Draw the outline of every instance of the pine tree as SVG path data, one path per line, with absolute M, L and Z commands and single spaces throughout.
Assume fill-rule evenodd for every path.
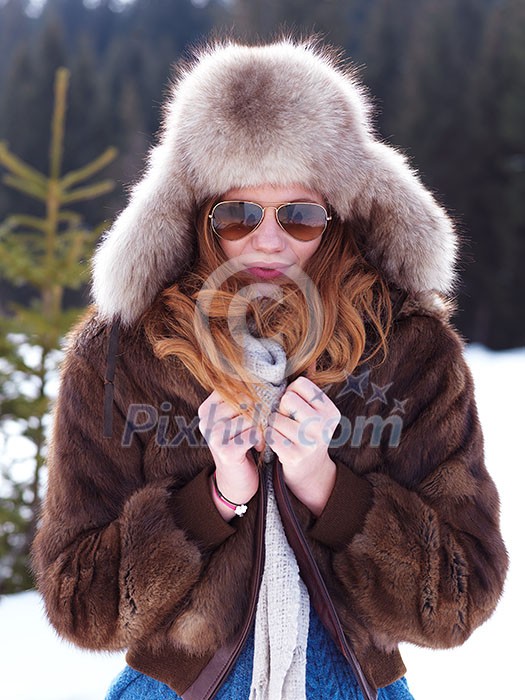
M 26 560 L 38 513 L 45 453 L 46 429 L 48 422 L 50 384 L 56 376 L 62 338 L 79 313 L 78 309 L 63 310 L 65 290 L 78 288 L 86 281 L 87 263 L 102 227 L 89 228 L 71 206 L 110 192 L 114 185 L 110 179 L 92 183 L 90 179 L 108 165 L 117 155 L 111 147 L 82 168 L 62 174 L 65 115 L 69 72 L 63 68 L 56 71 L 54 108 L 52 118 L 49 174 L 43 174 L 11 152 L 5 143 L 0 143 L 0 163 L 7 171 L 3 178 L 5 184 L 35 200 L 45 209 L 43 215 L 11 214 L 0 225 L 0 272 L 10 283 L 30 285 L 37 293 L 30 306 L 12 305 L 9 316 L 0 319 L 0 348 L 3 360 L 0 370 L 1 423 L 6 435 L 14 425 L 35 449 L 30 475 L 22 481 L 13 473 L 13 463 L 3 465 L 2 503 L 0 507 L 0 593 L 11 592 L 31 586 L 31 579 L 26 567 Z

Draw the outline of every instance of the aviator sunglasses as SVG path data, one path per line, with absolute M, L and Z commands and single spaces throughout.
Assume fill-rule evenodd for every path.
M 212 230 L 220 238 L 231 241 L 241 239 L 256 230 L 263 220 L 266 209 L 274 209 L 277 222 L 281 228 L 295 239 L 304 242 L 314 240 L 323 234 L 331 217 L 321 204 L 306 202 L 284 203 L 277 207 L 271 206 L 264 207 L 256 203 L 247 201 L 223 201 L 214 205 L 209 216 Z

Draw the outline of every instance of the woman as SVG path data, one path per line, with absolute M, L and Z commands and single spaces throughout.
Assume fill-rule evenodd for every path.
M 398 646 L 403 641 L 438 648 L 460 645 L 494 610 L 503 588 L 508 559 L 499 531 L 499 498 L 483 463 L 483 441 L 462 340 L 451 323 L 457 240 L 450 221 L 398 152 L 373 138 L 368 99 L 353 75 L 323 48 L 286 41 L 251 48 L 230 43 L 206 48 L 185 67 L 167 103 L 160 141 L 151 154 L 147 171 L 98 250 L 94 262 L 94 307 L 71 334 L 64 364 L 49 457 L 49 485 L 40 529 L 34 543 L 34 566 L 50 620 L 60 634 L 83 648 L 127 650 L 127 667 L 109 691 L 109 700 L 139 698 L 355 698 L 410 699 Z

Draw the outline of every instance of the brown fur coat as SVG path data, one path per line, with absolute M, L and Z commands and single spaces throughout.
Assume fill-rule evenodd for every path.
M 474 399 L 472 378 L 462 354 L 463 343 L 448 321 L 447 295 L 454 289 L 458 242 L 452 223 L 401 153 L 375 138 L 370 116 L 373 107 L 353 71 L 315 43 L 283 40 L 271 45 L 252 48 L 230 42 L 204 48 L 180 73 L 165 106 L 163 126 L 142 178 L 132 188 L 130 201 L 101 242 L 93 264 L 93 295 L 97 308 L 71 333 L 56 409 L 49 458 L 49 487 L 34 548 L 34 566 L 50 619 L 61 635 L 81 646 L 96 649 L 127 649 L 130 664 L 182 692 L 191 684 L 217 648 L 231 638 L 245 616 L 254 554 L 255 501 L 245 517 L 227 525 L 212 503 L 207 477 L 213 467 L 212 455 L 197 430 L 197 409 L 208 394 L 178 361 L 155 359 L 139 321 L 162 289 L 178 279 L 196 257 L 194 213 L 204 202 L 237 187 L 299 183 L 321 193 L 353 236 L 362 231 L 362 253 L 389 286 L 409 295 L 391 333 L 387 361 L 327 390 L 343 417 L 330 454 L 337 466 L 336 486 L 317 521 L 296 499 L 294 505 L 349 638 L 369 680 L 378 687 L 390 683 L 405 671 L 396 647 L 401 640 L 437 648 L 460 644 L 492 613 L 502 590 L 508 559 L 499 531 L 498 496 L 483 462 L 483 441 Z M 112 439 L 103 438 L 105 376 L 110 325 L 116 319 L 123 321 L 115 380 Z
M 196 427 L 197 408 L 207 395 L 177 360 L 156 360 L 139 325 L 122 333 L 118 358 L 112 440 L 102 438 L 104 377 L 109 327 L 93 312 L 71 334 L 56 411 L 49 461 L 49 487 L 40 528 L 34 546 L 34 564 L 51 622 L 63 636 L 81 646 L 96 649 L 129 649 L 129 663 L 183 692 L 215 650 L 235 633 L 245 613 L 253 554 L 255 503 L 244 518 L 227 525 L 213 506 L 205 478 L 212 467 L 212 458 Z M 354 429 L 330 452 L 338 468 L 336 487 L 323 513 L 316 521 L 297 500 L 295 506 L 342 620 L 367 675 L 378 687 L 390 683 L 405 672 L 396 645 L 404 641 L 437 648 L 461 644 L 493 611 L 501 593 L 508 559 L 499 531 L 498 495 L 483 463 L 483 440 L 474 400 L 472 378 L 462 354 L 462 342 L 448 322 L 431 313 L 411 309 L 410 299 L 393 328 L 386 362 L 360 375 L 360 381 L 333 385 L 327 392 Z M 388 420 L 375 447 L 372 426 L 364 422 L 373 416 Z

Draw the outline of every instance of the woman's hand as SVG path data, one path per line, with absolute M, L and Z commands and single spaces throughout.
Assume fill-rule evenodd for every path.
M 219 392 L 215 390 L 205 400 L 198 409 L 200 431 L 208 445 L 216 466 L 216 477 L 218 488 L 227 499 L 238 504 L 243 504 L 250 500 L 258 490 L 259 477 L 256 465 L 249 451 L 253 446 L 260 451 L 262 447 L 262 434 L 259 428 L 242 414 L 223 399 Z M 225 520 L 231 520 L 235 513 L 219 499 L 210 480 L 210 487 L 215 505 Z
M 301 376 L 289 385 L 282 397 L 277 411 L 271 414 L 265 437 L 282 464 L 285 481 L 296 497 L 300 500 L 317 516 L 322 512 L 335 483 L 336 467 L 328 454 L 328 447 L 341 417 L 339 410 L 323 391 L 308 378 Z

